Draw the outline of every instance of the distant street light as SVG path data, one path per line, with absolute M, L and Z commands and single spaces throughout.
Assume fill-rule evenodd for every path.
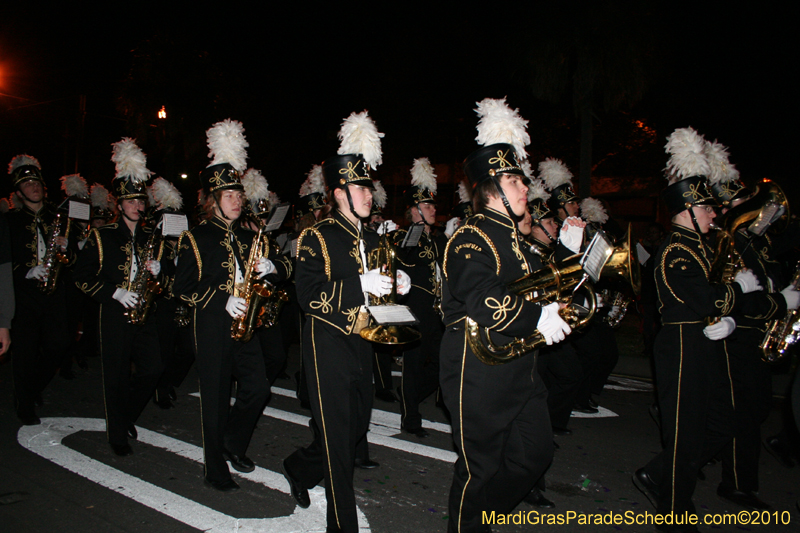
M 188 178 L 188 174 L 184 173 L 183 173 L 180 175 L 181 179 L 186 179 Z
M 165 119 L 167 118 L 167 114 L 165 108 L 165 106 L 161 106 L 163 107 L 158 111 L 157 115 L 159 119 Z

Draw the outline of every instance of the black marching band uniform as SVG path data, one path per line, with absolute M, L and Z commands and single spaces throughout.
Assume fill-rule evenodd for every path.
M 231 334 L 232 318 L 225 306 L 233 294 L 238 272 L 243 276 L 256 233 L 241 226 L 239 219 L 229 220 L 215 215 L 181 235 L 178 244 L 178 260 L 173 288 L 174 294 L 192 307 L 192 324 L 201 399 L 205 482 L 220 491 L 236 490 L 238 486 L 232 479 L 226 461 L 230 461 L 236 470 L 245 472 L 254 470 L 254 464 L 245 455 L 255 426 L 270 393 L 261 346 L 255 337 L 247 342 L 233 339 Z M 201 179 L 207 194 L 221 195 L 225 190 L 243 191 L 240 170 L 228 162 L 211 165 L 202 172 Z M 270 247 L 267 259 L 273 263 L 276 271 L 266 277 L 273 284 L 286 279 L 291 275 L 291 263 Z M 235 404 L 230 405 L 232 378 L 236 381 Z
M 445 404 L 452 416 L 453 439 L 458 453 L 449 499 L 449 531 L 463 533 L 490 529 L 481 520 L 481 512 L 509 513 L 530 491 L 552 461 L 553 443 L 547 406 L 547 390 L 535 370 L 537 356 L 535 351 L 505 364 L 489 365 L 479 360 L 468 343 L 465 332 L 465 321 L 468 316 L 481 326 L 490 328 L 494 342 L 501 344 L 534 334 L 543 311 L 541 307 L 509 292 L 505 285 L 544 266 L 521 239 L 511 213 L 502 213 L 488 208 L 465 221 L 448 242 L 443 263 L 443 306 L 445 329 L 441 347 L 440 380 Z M 524 177 L 512 145 L 499 143 L 484 146 L 465 160 L 465 171 L 472 184 L 491 178 L 504 198 L 499 183 L 502 173 Z
M 162 370 L 157 326 L 155 320 L 148 320 L 141 324 L 131 324 L 126 314 L 126 307 L 113 297 L 119 289 L 129 291 L 137 270 L 146 268 L 141 259 L 153 230 L 139 220 L 133 234 L 122 218 L 124 214 L 120 213 L 120 221 L 92 229 L 75 265 L 73 277 L 79 289 L 99 303 L 99 329 L 104 398 L 108 440 L 114 452 L 121 456 L 133 453 L 128 443 L 128 437 L 135 439 L 137 435 L 134 424 L 152 395 Z M 132 180 L 129 175 L 118 175 L 113 182 L 118 201 L 147 199 L 145 183 Z M 163 241 L 160 241 L 152 259 L 162 264 L 158 278 L 162 283 L 172 264 L 163 259 Z
M 16 309 L 11 328 L 14 334 L 13 369 L 16 411 L 19 418 L 26 425 L 40 423 L 35 411 L 35 403 L 61 364 L 69 339 L 66 317 L 67 313 L 66 290 L 63 279 L 56 284 L 54 292 L 47 294 L 41 290 L 37 279 L 28 277 L 29 271 L 41 263 L 46 251 L 47 239 L 57 215 L 57 209 L 44 198 L 41 208 L 35 213 L 19 199 L 15 203 L 19 205 L 6 214 L 10 237 L 14 291 L 16 302 Z M 13 188 L 18 191 L 21 184 L 33 179 L 40 183 L 44 193 L 44 182 L 38 161 L 30 157 L 26 164 L 19 165 L 12 172 Z M 66 214 L 62 214 L 63 235 L 69 242 L 66 252 L 67 266 L 75 263 L 77 245 L 71 230 L 72 225 L 66 218 Z

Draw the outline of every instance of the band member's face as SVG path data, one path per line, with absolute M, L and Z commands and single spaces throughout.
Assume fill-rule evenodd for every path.
M 571 201 L 564 204 L 564 208 L 568 216 L 580 217 L 580 209 L 579 204 L 575 201 Z
M 553 217 L 548 217 L 540 220 L 539 223 L 547 233 L 541 228 L 537 226 L 534 227 L 533 232 L 534 236 L 540 241 L 546 243 L 552 242 L 549 236 L 555 237 L 558 235 L 559 229 L 558 225 Z
M 230 220 L 237 220 L 240 216 L 242 212 L 242 208 L 244 201 L 244 192 L 237 190 L 223 190 L 219 198 L 219 204 L 215 208 L 220 212 L 216 213 L 223 218 L 226 218 Z
M 351 184 L 348 185 L 352 200 L 353 208 L 356 210 L 354 214 L 360 218 L 367 218 L 370 214 L 372 206 L 372 190 L 367 187 Z
M 725 214 L 726 213 L 731 209 L 739 205 L 745 201 L 747 199 L 743 198 L 738 198 L 736 199 L 731 201 L 729 205 L 721 208 L 721 214 Z
M 138 221 L 140 217 L 140 213 L 144 211 L 145 207 L 145 201 L 142 199 L 125 199 L 120 202 L 120 207 L 128 220 L 134 221 Z
M 698 227 L 701 233 L 705 234 L 709 231 L 709 227 L 716 215 L 712 207 L 710 206 L 693 206 L 692 211 L 694 212 Z
M 35 179 L 31 180 L 27 180 L 19 185 L 19 189 L 25 199 L 33 203 L 37 203 L 43 200 L 44 196 L 44 189 L 42 183 L 38 180 Z
M 416 207 L 412 209 L 412 222 L 417 223 L 424 222 L 425 224 L 432 225 L 435 223 L 436 209 L 435 203 L 419 203 Z
M 527 186 L 518 175 L 510 174 L 503 174 L 499 182 L 513 211 L 516 216 L 522 216 L 527 210 Z
M 521 221 L 518 222 L 518 227 L 521 234 L 527 236 L 531 234 L 531 225 L 532 219 L 529 211 L 526 210 Z

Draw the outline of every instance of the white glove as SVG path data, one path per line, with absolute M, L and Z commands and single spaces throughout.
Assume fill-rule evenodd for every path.
M 583 227 L 573 225 L 565 221 L 560 231 L 559 239 L 562 244 L 574 253 L 578 253 L 580 250 L 583 238 Z
M 454 234 L 457 229 L 460 222 L 460 217 L 453 217 L 446 223 L 445 232 L 444 230 L 445 235 L 449 238 Z
M 411 280 L 409 275 L 402 270 L 398 269 L 397 272 L 397 293 L 401 295 L 406 295 L 410 291 L 411 285 Z
M 149 272 L 154 276 L 158 276 L 161 271 L 161 266 L 159 262 L 155 260 L 150 260 L 146 263 L 146 267 Z
M 247 307 L 247 303 L 245 299 L 231 295 L 230 295 L 227 301 L 226 306 L 226 310 L 231 317 L 236 318 L 242 316 L 245 312 Z
M 258 261 L 254 267 L 255 271 L 259 273 L 259 277 L 262 278 L 267 275 L 275 272 L 276 270 L 273 262 L 265 257 L 261 257 Z
M 730 317 L 722 317 L 720 321 L 716 323 L 705 327 L 703 331 L 704 335 L 711 340 L 720 340 L 726 338 L 735 330 L 736 326 L 735 320 Z
M 737 273 L 734 279 L 735 282 L 739 283 L 742 289 L 743 293 L 748 293 L 763 290 L 762 286 L 760 285 L 756 276 L 748 269 L 744 269 Z
M 41 281 L 46 280 L 46 268 L 42 265 L 38 265 L 31 268 L 26 275 L 26 279 L 35 279 Z
M 382 235 L 388 232 L 392 232 L 398 228 L 397 224 L 393 220 L 389 220 L 380 224 L 377 230 L 378 235 Z
M 604 307 L 605 303 L 601 293 L 595 293 L 596 303 L 596 308 L 600 308 Z
M 560 305 L 557 301 L 546 306 L 542 307 L 540 317 L 537 325 L 537 329 L 545 338 L 547 345 L 551 345 L 563 341 L 566 335 L 571 332 L 570 326 L 562 319 L 558 313 Z
M 800 304 L 800 291 L 794 289 L 793 285 L 789 285 L 780 292 L 784 297 L 786 301 L 787 307 L 790 311 L 791 310 L 797 309 Z
M 126 309 L 133 307 L 137 304 L 139 296 L 138 293 L 129 291 L 121 288 L 117 288 L 112 297 L 116 300 L 120 302 Z
M 608 314 L 609 317 L 615 318 L 619 315 L 620 311 L 620 306 L 616 305 L 612 305 L 610 310 Z
M 387 295 L 391 293 L 392 285 L 392 281 L 390 277 L 381 274 L 380 269 L 376 268 L 367 272 L 367 273 L 360 275 L 360 279 L 362 290 L 363 291 L 379 297 Z

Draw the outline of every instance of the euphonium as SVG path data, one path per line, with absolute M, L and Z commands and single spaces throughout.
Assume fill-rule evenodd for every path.
M 161 239 L 158 228 L 154 228 L 147 241 L 141 256 L 136 274 L 130 286 L 129 290 L 138 294 L 139 298 L 134 306 L 125 311 L 124 315 L 128 318 L 129 323 L 140 325 L 145 323 L 147 319 L 149 311 L 155 298 L 162 292 L 163 288 L 160 283 L 150 272 L 147 268 L 147 263 L 156 257 L 156 252 L 160 246 Z
M 263 231 L 261 224 L 257 233 L 253 240 L 242 283 L 234 285 L 233 296 L 243 298 L 246 302 L 246 310 L 241 316 L 234 318 L 231 328 L 231 337 L 236 340 L 248 342 L 258 327 L 265 326 L 270 327 L 274 324 L 283 305 L 289 299 L 285 292 L 280 290 L 265 280 L 260 280 L 254 268 L 260 259 L 268 255 L 270 243 L 268 237 Z
M 390 239 L 388 230 L 381 237 L 379 246 L 370 252 L 367 259 L 369 271 L 379 267 L 392 277 L 392 289 L 389 295 L 381 297 L 370 296 L 370 305 L 396 305 L 397 295 L 397 270 L 396 265 L 397 257 L 396 246 Z M 408 326 L 396 325 L 382 325 L 377 324 L 363 328 L 360 333 L 361 337 L 369 341 L 381 344 L 393 345 L 410 343 L 420 339 L 422 335 L 416 330 Z
M 762 359 L 769 363 L 775 363 L 781 360 L 786 354 L 789 347 L 797 342 L 800 338 L 800 312 L 797 309 L 793 310 L 788 310 L 786 316 L 781 319 L 774 319 L 768 323 L 766 334 L 760 346 L 762 353 Z M 800 289 L 800 262 L 792 280 L 791 284 L 796 290 Z
M 56 244 L 57 238 L 62 236 L 63 230 L 62 226 L 66 216 L 63 212 L 58 212 L 55 218 L 48 237 L 46 251 L 42 261 L 42 266 L 44 266 L 46 271 L 45 278 L 39 281 L 39 287 L 41 291 L 47 294 L 52 294 L 55 290 L 61 268 L 63 264 L 67 263 L 68 259 L 60 250 L 60 246 Z
M 582 261 L 591 251 L 584 254 L 577 254 L 562 261 L 549 263 L 543 268 L 525 276 L 508 285 L 509 292 L 522 296 L 529 301 L 545 305 L 555 302 L 564 303 L 564 307 L 559 310 L 559 314 L 572 329 L 579 329 L 588 323 L 594 316 L 597 304 L 596 297 L 590 278 L 595 280 L 602 276 L 617 276 L 630 282 L 635 293 L 638 294 L 640 285 L 640 273 L 638 261 L 633 257 L 629 232 L 626 244 L 613 249 L 606 238 L 602 239 L 608 246 L 598 246 L 599 253 L 587 259 L 588 263 L 600 257 L 599 273 L 596 277 L 588 273 Z M 537 331 L 527 338 L 517 338 L 504 345 L 497 345 L 491 340 L 489 328 L 479 326 L 471 317 L 466 317 L 466 328 L 467 341 L 475 354 L 484 364 L 495 365 L 510 362 L 546 343 L 546 339 Z M 575 297 L 581 290 L 585 296 L 586 305 L 576 304 Z

